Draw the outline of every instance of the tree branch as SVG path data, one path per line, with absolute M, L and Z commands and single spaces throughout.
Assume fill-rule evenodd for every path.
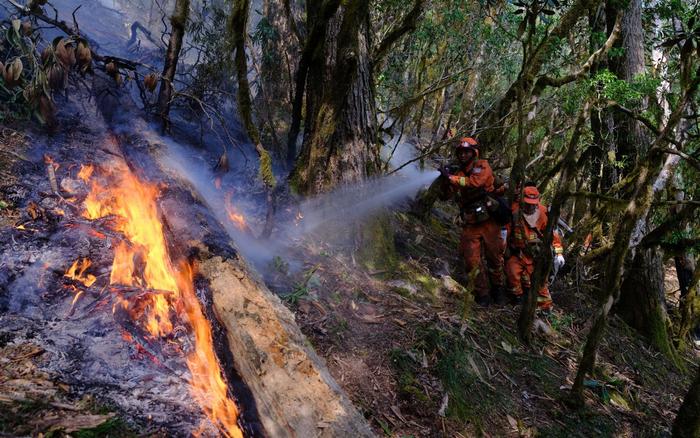
M 568 197 L 580 198 L 589 199 L 594 199 L 620 206 L 628 205 L 629 201 L 628 200 L 617 198 L 610 196 L 602 194 L 592 192 L 582 191 L 576 192 L 569 192 L 565 195 Z
M 692 166 L 697 170 L 700 171 L 700 160 L 688 154 L 676 149 L 669 148 L 665 148 L 661 150 L 663 152 L 679 156 L 688 162 Z
M 402 112 L 405 108 L 418 102 L 423 98 L 444 88 L 460 80 L 460 75 L 468 71 L 473 70 L 470 66 L 443 77 L 426 89 L 418 94 L 409 98 L 402 103 L 388 110 L 379 112 L 386 113 L 391 113 Z
M 655 136 L 659 136 L 661 132 L 659 129 L 652 121 L 636 112 L 625 107 L 615 101 L 609 100 L 606 103 L 607 107 L 613 108 L 638 121 L 645 125 Z M 679 147 L 681 146 L 681 143 L 674 139 L 666 136 L 665 140 Z
M 547 75 L 539 77 L 535 86 L 535 90 L 542 90 L 545 86 L 559 87 L 584 77 L 590 70 L 592 66 L 596 63 L 607 53 L 617 40 L 621 33 L 622 13 L 617 13 L 615 24 L 611 33 L 603 46 L 593 53 L 588 59 L 577 71 L 565 76 L 554 78 Z M 539 94 L 537 91 L 533 94 Z
M 640 247 L 648 248 L 660 244 L 663 238 L 670 232 L 678 229 L 678 228 L 684 221 L 690 217 L 695 210 L 689 206 L 683 208 L 678 212 L 670 216 L 669 219 L 665 221 L 652 230 L 643 237 L 639 244 Z
M 412 9 L 406 14 L 401 22 L 391 30 L 387 34 L 375 49 L 372 55 L 372 64 L 376 66 L 380 64 L 386 56 L 393 45 L 402 37 L 409 32 L 412 32 L 416 28 L 418 19 L 422 13 L 425 2 L 425 0 L 415 0 Z

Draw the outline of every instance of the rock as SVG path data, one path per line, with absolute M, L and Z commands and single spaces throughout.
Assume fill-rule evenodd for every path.
M 417 286 L 413 284 L 403 280 L 393 280 L 386 283 L 389 286 L 402 296 L 408 296 L 415 295 L 418 290 Z
M 68 194 L 73 195 L 84 192 L 86 188 L 84 183 L 79 180 L 68 178 L 62 178 L 60 185 L 61 190 Z
M 535 332 L 540 333 L 546 336 L 550 336 L 552 334 L 552 330 L 550 326 L 544 321 L 542 319 L 536 318 L 533 324 Z
M 443 275 L 442 278 L 442 288 L 446 293 L 454 295 L 462 295 L 466 293 L 466 289 L 449 275 Z
M 39 205 L 45 210 L 49 210 L 54 209 L 56 208 L 58 204 L 56 199 L 52 197 L 45 197 L 40 201 Z

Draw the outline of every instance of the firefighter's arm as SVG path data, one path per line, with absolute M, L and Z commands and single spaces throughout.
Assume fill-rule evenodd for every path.
M 452 184 L 457 186 L 475 188 L 486 187 L 493 178 L 493 174 L 487 163 L 474 168 L 469 176 L 464 176 L 450 175 L 449 179 Z
M 564 251 L 560 234 L 556 231 L 553 231 L 553 235 L 552 246 L 556 255 L 562 255 Z

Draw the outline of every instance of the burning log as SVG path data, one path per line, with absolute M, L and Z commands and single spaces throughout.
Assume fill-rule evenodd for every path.
M 273 436 L 307 437 L 312 436 L 347 436 L 358 437 L 373 436 L 371 429 L 332 377 L 321 358 L 311 349 L 296 323 L 293 314 L 254 275 L 240 258 L 226 260 L 218 256 L 206 255 L 199 266 L 199 273 L 209 281 L 209 287 L 212 293 L 214 312 L 225 329 L 229 347 L 236 360 L 237 370 L 254 394 L 260 418 L 267 433 Z
M 25 283 L 15 282 L 12 292 L 51 312 L 60 308 L 60 329 L 49 332 L 56 341 L 45 345 L 57 357 L 70 350 L 70 357 L 50 364 L 82 385 L 110 385 L 110 391 L 123 391 L 107 397 L 127 413 L 152 412 L 154 402 L 168 406 L 169 411 L 153 412 L 154 422 L 167 423 L 170 412 L 186 412 L 193 417 L 171 428 L 181 434 L 194 433 L 204 415 L 202 435 L 241 436 L 243 430 L 268 436 L 373 436 L 370 428 L 339 387 L 319 357 L 309 347 L 288 309 L 261 283 L 243 260 L 221 246 L 210 246 L 206 237 L 193 234 L 210 227 L 215 230 L 221 224 L 212 216 L 207 218 L 209 227 L 202 227 L 196 219 L 186 217 L 187 204 L 172 202 L 172 207 L 178 209 L 178 221 L 163 221 L 164 205 L 173 200 L 172 193 L 187 194 L 185 183 L 169 180 L 165 202 L 159 186 L 137 177 L 123 159 L 117 141 L 106 141 L 98 154 L 97 167 L 81 166 L 76 180 L 91 187 L 82 204 L 82 187 L 63 205 L 69 205 L 62 227 L 54 227 L 48 232 L 71 238 L 51 238 L 51 242 L 68 242 L 65 250 L 41 253 L 39 260 L 55 266 L 47 281 L 65 285 L 50 300 L 23 293 Z M 24 275 L 28 281 L 49 269 L 38 266 Z M 38 207 L 32 210 L 37 226 L 48 220 Z M 24 327 L 25 320 L 4 321 L 6 330 Z M 65 176 L 70 168 L 67 164 L 53 176 Z M 191 261 L 193 247 L 199 249 L 198 261 Z M 148 390 L 138 387 L 153 375 Z M 31 290 L 49 290 L 51 283 Z M 42 321 L 41 313 L 27 313 Z

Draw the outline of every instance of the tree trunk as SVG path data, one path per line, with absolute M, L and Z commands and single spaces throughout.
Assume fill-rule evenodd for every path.
M 700 437 L 700 368 L 694 381 L 691 385 L 681 406 L 673 426 L 672 433 L 673 438 L 695 438 Z
M 234 0 L 233 9 L 228 25 L 229 35 L 232 39 L 233 47 L 235 51 L 234 58 L 238 84 L 238 111 L 248 136 L 255 146 L 259 159 L 259 175 L 265 186 L 268 211 L 261 237 L 268 238 L 271 234 L 273 225 L 272 221 L 274 216 L 275 206 L 274 190 L 276 182 L 272 167 L 271 157 L 267 151 L 262 145 L 259 131 L 253 119 L 252 104 L 248 79 L 248 70 L 246 50 L 246 40 L 248 19 L 250 7 L 250 0 Z
M 372 75 L 369 56 L 368 2 L 355 0 L 346 3 L 338 9 L 328 23 L 325 39 L 314 53 L 308 68 L 306 95 L 305 133 L 301 152 L 292 176 L 292 184 L 299 193 L 312 194 L 327 191 L 339 184 L 362 181 L 379 169 L 378 149 L 375 143 L 376 131 L 376 113 Z
M 263 4 L 263 14 L 269 27 L 274 30 L 262 46 L 261 60 L 262 79 L 270 99 L 287 112 L 291 111 L 291 100 L 290 91 L 293 87 L 293 74 L 297 70 L 299 47 L 300 43 L 294 30 L 295 26 L 292 21 L 294 18 L 291 10 L 288 16 L 286 9 L 287 4 L 292 9 L 292 4 L 278 0 L 265 0 Z
M 624 56 L 618 57 L 611 57 L 608 62 L 610 70 L 623 80 L 630 82 L 637 76 L 645 72 L 644 32 L 642 25 L 642 7 L 641 0 L 630 0 L 623 13 L 621 38 L 615 44 L 618 49 L 623 49 Z M 633 166 L 639 154 L 643 154 L 646 150 L 649 139 L 644 133 L 641 123 L 617 112 L 614 116 L 614 126 L 613 134 L 616 138 L 617 150 L 616 160 L 623 162 L 622 174 L 626 175 Z M 606 6 L 606 19 L 608 27 L 608 33 L 612 32 L 620 4 L 615 0 L 609 0 Z
M 260 136 L 259 131 L 253 120 L 252 109 L 252 102 L 249 85 L 248 76 L 248 69 L 246 51 L 246 39 L 250 6 L 250 0 L 235 0 L 233 4 L 233 8 L 229 23 L 229 33 L 232 40 L 234 53 L 234 63 L 237 75 L 238 91 L 237 95 L 238 107 L 238 111 L 245 129 L 251 141 L 255 144 L 260 144 Z
M 551 248 L 553 237 L 553 232 L 559 219 L 562 206 L 566 198 L 566 194 L 575 176 L 576 162 L 576 151 L 582 129 L 588 115 L 590 106 L 587 101 L 581 109 L 579 114 L 563 161 L 561 174 L 557 185 L 557 189 L 548 215 L 548 221 L 540 251 L 541 256 L 537 260 L 532 277 L 531 288 L 526 301 L 522 307 L 518 322 L 519 335 L 525 344 L 531 344 L 532 330 L 537 302 L 537 293 L 546 282 L 551 268 L 553 258 Z
M 269 125 L 276 149 L 275 154 L 281 157 L 287 157 L 287 145 L 282 146 L 277 140 L 281 132 L 288 132 L 287 124 L 292 111 L 292 107 L 294 83 L 294 74 L 297 70 L 299 61 L 299 48 L 300 42 L 297 37 L 292 9 L 294 5 L 289 1 L 273 0 L 264 0 L 263 5 L 263 18 L 265 25 L 272 30 L 261 39 L 260 68 L 261 89 L 265 91 L 259 95 L 264 101 Z
M 652 204 L 654 191 L 654 183 L 663 166 L 663 155 L 661 151 L 668 142 L 667 137 L 672 134 L 681 119 L 686 107 L 695 94 L 700 83 L 700 77 L 696 77 L 688 86 L 674 111 L 671 115 L 649 150 L 644 159 L 635 166 L 633 191 L 630 198 L 635 202 L 630 202 L 615 230 L 613 244 L 604 275 L 604 295 L 587 338 L 583 353 L 571 392 L 570 402 L 579 406 L 583 404 L 583 383 L 587 374 L 592 371 L 595 361 L 599 343 L 602 338 L 607 322 L 608 315 L 614 303 L 619 299 L 622 275 L 623 264 L 632 246 L 634 234 L 638 227 L 639 221 L 645 219 Z
M 621 287 L 621 296 L 615 311 L 631 326 L 639 331 L 660 351 L 672 359 L 675 355 L 675 351 L 670 341 L 667 323 L 668 319 L 665 305 L 663 261 L 660 250 L 656 247 L 637 251 L 630 268 L 626 270 L 625 278 Z
M 636 253 L 621 287 L 620 299 L 615 309 L 629 325 L 640 331 L 652 344 L 671 359 L 676 355 L 668 336 L 663 277 L 663 263 L 658 251 L 654 248 Z M 610 68 L 620 78 L 630 82 L 638 75 L 645 72 L 644 37 L 641 14 L 641 0 L 630 0 L 623 14 L 622 21 L 622 37 L 617 44 L 624 49 L 624 56 L 610 59 Z M 644 154 L 650 141 L 639 122 L 616 111 L 613 116 L 615 143 L 617 147 L 617 160 L 624 163 L 621 173 L 622 177 L 627 176 L 638 156 Z M 665 185 L 678 157 L 668 157 L 661 173 L 654 183 L 653 194 L 658 193 Z M 632 246 L 638 243 L 647 228 L 646 213 L 632 236 Z M 610 32 L 617 12 L 617 5 L 609 1 L 606 10 L 606 16 Z
M 168 132 L 170 123 L 168 115 L 173 94 L 173 84 L 184 34 L 189 13 L 189 0 L 176 0 L 173 14 L 171 18 L 171 33 L 166 53 L 163 71 L 161 77 L 161 83 L 157 103 L 157 109 L 159 117 L 162 121 L 164 130 Z
M 679 311 L 681 318 L 678 328 L 678 340 L 681 346 L 685 342 L 690 333 L 700 325 L 700 269 L 696 267 L 695 271 L 689 283 L 687 292 L 681 298 L 680 307 Z
M 301 125 L 304 97 L 307 93 L 306 87 L 309 70 L 314 62 L 320 63 L 318 52 L 324 52 L 328 23 L 338 10 L 341 0 L 329 0 L 324 3 L 320 0 L 309 0 L 307 6 L 307 13 L 309 30 L 295 74 L 294 94 L 292 104 L 292 114 L 288 136 L 287 153 L 287 164 L 290 168 L 294 166 L 297 155 L 297 140 Z M 311 102 L 307 99 L 307 113 L 309 113 L 308 106 Z

